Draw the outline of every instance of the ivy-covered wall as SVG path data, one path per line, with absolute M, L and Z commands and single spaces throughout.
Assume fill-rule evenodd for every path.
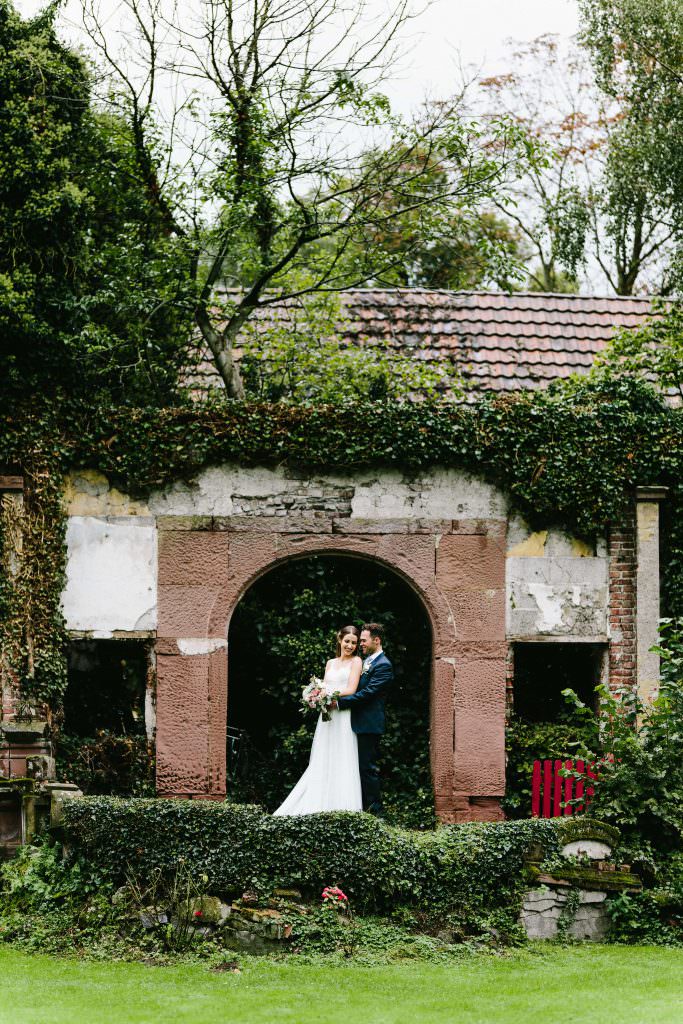
M 97 410 L 75 402 L 52 406 L 35 399 L 29 410 L 3 409 L 0 424 L 0 467 L 26 475 L 26 497 L 23 527 L 27 539 L 17 572 L 3 572 L 0 583 L 0 626 L 5 663 L 22 692 L 34 702 L 58 707 L 64 684 L 63 662 L 64 626 L 59 608 L 65 573 L 63 478 L 71 467 L 87 467 L 103 473 L 121 492 L 142 500 L 153 491 L 193 477 L 204 467 L 225 462 L 354 473 L 362 467 L 385 467 L 413 473 L 434 465 L 469 472 L 499 489 L 532 529 L 543 530 L 553 524 L 590 543 L 624 517 L 637 483 L 662 484 L 670 486 L 668 550 L 664 587 L 664 611 L 675 614 L 680 610 L 681 549 L 679 519 L 682 420 L 680 411 L 665 407 L 650 387 L 630 379 L 606 377 L 555 384 L 546 391 L 483 398 L 470 405 L 395 403 L 348 404 L 331 408 L 237 403 L 167 409 Z

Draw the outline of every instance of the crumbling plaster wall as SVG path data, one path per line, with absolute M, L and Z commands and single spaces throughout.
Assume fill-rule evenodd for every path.
M 506 632 L 509 639 L 542 639 L 554 637 L 598 642 L 607 640 L 608 632 L 609 582 L 609 561 L 606 541 L 600 538 L 593 547 L 558 530 L 531 531 L 518 517 L 512 517 L 508 524 L 506 576 L 507 613 Z
M 182 518 L 184 528 L 221 528 L 229 518 L 231 528 L 252 528 L 257 519 L 280 520 L 283 533 L 298 527 L 321 534 L 386 528 L 389 533 L 407 523 L 409 533 L 444 526 L 454 520 L 504 521 L 509 517 L 506 498 L 489 484 L 453 470 L 434 470 L 411 479 L 396 471 L 368 471 L 352 477 L 338 474 L 310 475 L 282 468 L 208 467 L 191 483 L 180 483 L 151 495 L 147 502 L 137 501 L 111 487 L 102 475 L 91 471 L 74 472 L 68 480 L 66 499 L 69 512 L 67 584 L 62 602 L 69 629 L 101 638 L 124 633 L 154 633 L 157 627 L 157 527 L 172 528 L 174 519 Z M 530 531 L 519 517 L 510 517 L 507 527 L 506 593 L 506 636 L 517 639 L 552 638 L 603 640 L 607 638 L 608 582 L 607 545 L 602 539 L 593 548 L 556 530 Z

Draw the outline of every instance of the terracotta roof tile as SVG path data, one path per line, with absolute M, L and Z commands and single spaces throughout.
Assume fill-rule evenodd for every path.
M 592 297 L 560 294 L 455 292 L 414 289 L 353 289 L 340 294 L 341 309 L 340 340 L 341 345 L 384 345 L 408 349 L 420 360 L 452 363 L 477 390 L 510 390 L 543 386 L 551 379 L 566 377 L 575 372 L 586 372 L 617 329 L 638 327 L 652 312 L 652 301 L 646 297 Z M 291 303 L 262 308 L 257 317 L 263 324 L 290 319 Z M 198 369 L 198 376 L 207 381 L 216 374 L 207 360 Z

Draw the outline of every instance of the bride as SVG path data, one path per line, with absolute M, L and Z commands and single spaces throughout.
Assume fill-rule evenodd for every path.
M 358 757 L 357 738 L 351 727 L 351 712 L 334 709 L 328 722 L 319 717 L 314 735 L 308 767 L 294 788 L 274 814 L 279 815 L 302 815 L 325 811 L 362 811 L 362 799 Z M 353 625 L 342 627 L 337 635 L 337 657 L 327 662 L 324 677 L 324 684 L 329 694 L 338 691 L 342 696 L 355 693 L 361 675 L 362 661 L 356 653 L 359 642 L 359 630 Z

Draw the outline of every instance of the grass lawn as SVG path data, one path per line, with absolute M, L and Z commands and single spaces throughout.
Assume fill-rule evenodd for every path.
M 231 1022 L 313 1024 L 412 1024 L 419 1021 L 454 1024 L 580 1024 L 584 1021 L 602 1024 L 683 1024 L 683 951 L 643 947 L 586 947 L 514 953 L 510 958 L 476 956 L 451 966 L 409 963 L 378 967 L 332 966 L 327 970 L 293 961 L 276 963 L 244 957 L 242 974 L 212 973 L 202 966 L 152 967 L 136 964 L 87 962 L 31 955 L 0 946 L 0 1024 L 170 1024 Z

